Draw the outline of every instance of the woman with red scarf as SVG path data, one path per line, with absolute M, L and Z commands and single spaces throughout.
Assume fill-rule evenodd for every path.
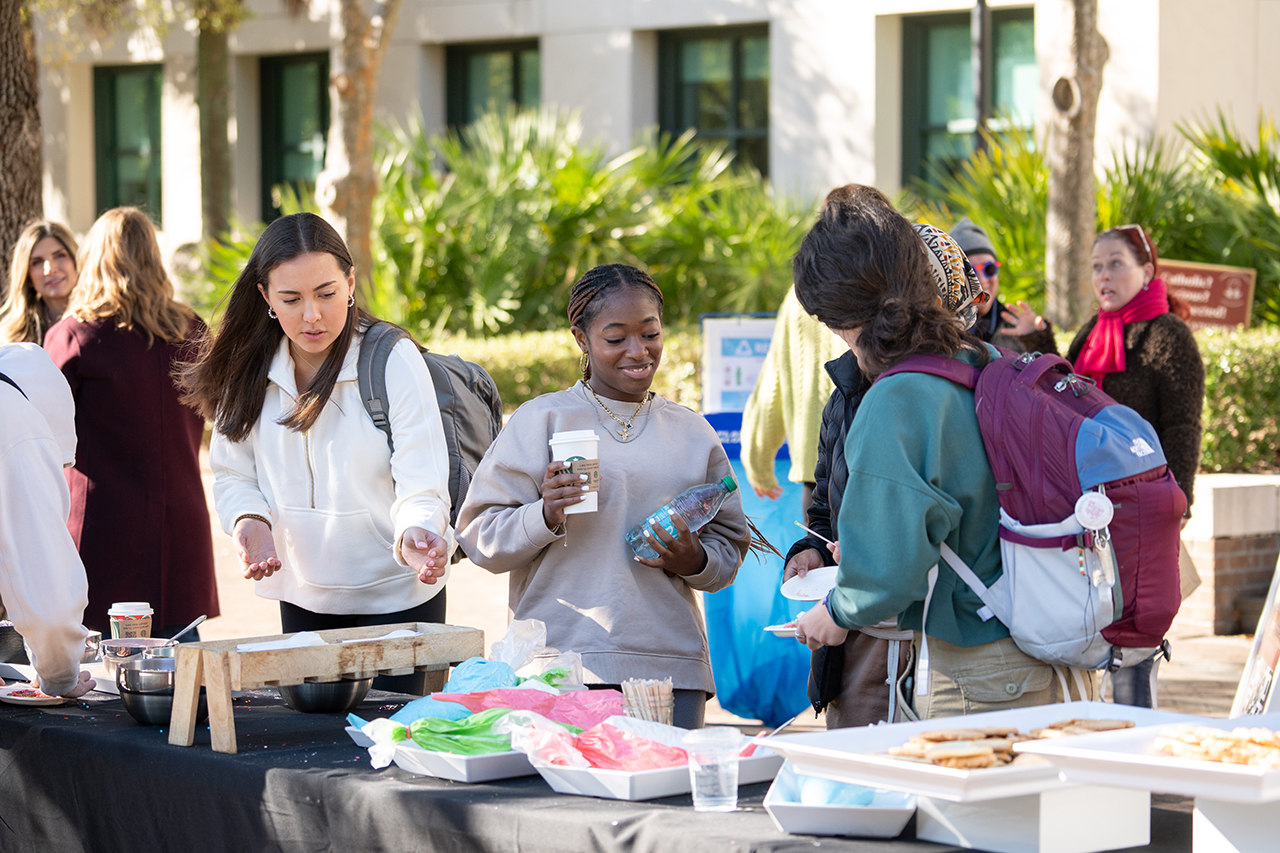
M 1170 469 L 1192 505 L 1195 474 L 1199 466 L 1205 371 L 1194 337 L 1183 320 L 1190 315 L 1184 303 L 1168 294 L 1162 280 L 1157 277 L 1157 252 L 1140 225 L 1125 225 L 1102 232 L 1095 240 L 1092 257 L 1092 284 L 1099 303 L 1099 312 L 1076 333 L 1067 355 L 1078 373 L 1096 381 L 1109 396 L 1136 411 L 1154 426 Z M 1118 671 L 1112 676 L 1113 696 L 1117 703 L 1150 707 L 1152 703 L 1152 661 Z

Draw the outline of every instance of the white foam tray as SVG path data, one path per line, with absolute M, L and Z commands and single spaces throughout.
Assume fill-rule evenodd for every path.
M 916 796 L 901 792 L 877 791 L 872 802 L 866 806 L 848 805 L 810 805 L 784 800 L 776 794 L 775 787 L 771 787 L 763 803 L 778 829 L 791 834 L 893 838 L 899 835 L 916 810 Z
M 1016 750 L 1042 755 L 1049 759 L 1067 781 L 1078 784 L 1102 784 L 1187 796 L 1246 803 L 1266 803 L 1280 801 L 1280 768 L 1272 769 L 1174 757 L 1160 754 L 1155 747 L 1156 738 L 1173 726 L 1164 724 L 1111 732 L 1105 732 L 1054 741 L 1038 741 L 1015 745 Z M 1280 713 L 1231 719 L 1195 718 L 1193 725 L 1228 730 L 1240 727 L 1259 727 L 1275 730 L 1280 729 Z
M 466 783 L 479 783 L 533 775 L 537 773 L 523 753 L 512 751 L 473 756 L 460 755 L 427 750 L 410 741 L 398 743 L 393 758 L 394 764 L 411 773 Z M 367 748 L 373 745 L 373 741 L 359 729 L 348 725 L 345 730 L 356 745 Z
M 479 783 L 535 775 L 535 770 L 524 753 L 512 751 L 483 755 L 469 756 L 427 750 L 411 742 L 403 742 L 397 745 L 393 760 L 397 766 L 412 773 L 466 783 Z
M 916 733 L 941 729 L 1007 725 L 1026 731 L 1070 718 L 1131 720 L 1140 726 L 1185 722 L 1200 724 L 1205 718 L 1100 702 L 1073 702 L 906 723 L 773 736 L 758 740 L 794 763 L 798 772 L 868 786 L 902 791 L 955 802 L 971 802 L 1034 794 L 1068 785 L 1060 780 L 1057 767 L 1049 763 L 973 770 L 961 770 L 901 760 L 887 754 L 888 748 L 903 744 Z M 1053 743 L 1068 743 L 1076 738 L 1062 738 Z
M 536 767 L 537 771 L 555 792 L 602 798 L 634 801 L 654 799 L 691 793 L 690 773 L 686 764 L 674 767 L 635 772 L 603 769 L 554 766 Z M 772 780 L 783 763 L 782 757 L 764 750 L 757 750 L 757 754 L 739 761 L 739 786 Z

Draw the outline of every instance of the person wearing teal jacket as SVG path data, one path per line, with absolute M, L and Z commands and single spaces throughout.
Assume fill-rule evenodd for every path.
M 830 596 L 800 617 L 796 636 L 812 648 L 843 643 L 848 632 L 897 616 L 899 627 L 914 631 L 912 650 L 917 662 L 899 682 L 900 696 L 920 719 L 1059 702 L 1065 697 L 1095 698 L 1090 678 L 1066 679 L 1065 675 L 1019 651 L 998 620 L 980 618 L 981 601 L 939 557 L 944 542 L 988 585 L 1001 576 L 996 488 L 981 438 L 971 391 L 939 377 L 905 372 L 883 378 L 866 393 L 849 432 L 845 448 L 849 479 L 839 517 L 839 575 Z M 923 353 L 948 356 L 982 367 L 995 351 L 965 331 L 972 323 L 970 307 L 939 298 L 930 264 L 966 264 L 963 258 L 939 257 L 880 192 L 870 187 L 851 185 L 832 190 L 794 260 L 796 294 L 802 305 L 846 341 L 866 376 L 873 381 L 908 357 Z

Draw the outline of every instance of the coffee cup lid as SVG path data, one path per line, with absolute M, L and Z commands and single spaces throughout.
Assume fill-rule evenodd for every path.
M 115 602 L 108 611 L 108 615 L 126 616 L 129 615 L 151 615 L 153 610 L 148 602 L 138 602 Z
M 554 432 L 549 442 L 550 444 L 586 441 L 598 441 L 599 438 L 596 432 L 592 430 L 576 430 L 572 431 Z

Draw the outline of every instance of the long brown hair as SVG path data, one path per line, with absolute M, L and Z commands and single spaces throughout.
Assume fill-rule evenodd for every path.
M 974 349 L 985 364 L 988 354 L 978 341 L 960 328 L 954 315 L 941 304 L 924 242 L 911 225 L 877 189 L 860 185 L 847 185 L 833 190 L 825 199 L 818 218 L 793 259 L 795 291 L 801 305 L 832 330 L 861 329 L 858 339 L 860 369 L 871 379 L 914 353 L 928 353 L 954 356 L 964 349 Z
M 257 285 L 267 286 L 270 273 L 279 265 L 315 251 L 333 255 L 345 277 L 355 268 L 349 250 L 337 231 L 321 217 L 305 212 L 277 218 L 260 236 L 232 289 L 217 334 L 203 344 L 195 361 L 179 367 L 178 379 L 185 392 L 183 401 L 214 422 L 216 429 L 231 441 L 243 441 L 260 417 L 266 393 L 270 366 L 285 333 L 279 323 L 267 315 L 268 310 Z M 294 409 L 279 423 L 297 432 L 311 428 L 330 398 L 358 323 L 371 324 L 376 319 L 359 308 L 348 308 L 346 322 L 308 388 L 301 390 Z
M 173 285 L 165 269 L 154 226 L 146 215 L 135 207 L 118 207 L 103 213 L 89 230 L 78 257 L 79 279 L 70 298 L 66 313 L 84 322 L 100 319 L 112 319 L 116 327 L 129 330 L 138 329 L 147 337 L 149 345 L 156 337 L 173 345 L 185 341 L 194 312 L 191 308 L 175 300 Z
M 41 345 L 48 326 L 45 307 L 30 278 L 30 260 L 36 244 L 49 237 L 58 240 L 74 260 L 78 249 L 76 241 L 68 229 L 59 223 L 46 220 L 37 220 L 27 225 L 15 244 L 10 266 L 8 291 L 0 310 L 0 342 L 30 342 Z

